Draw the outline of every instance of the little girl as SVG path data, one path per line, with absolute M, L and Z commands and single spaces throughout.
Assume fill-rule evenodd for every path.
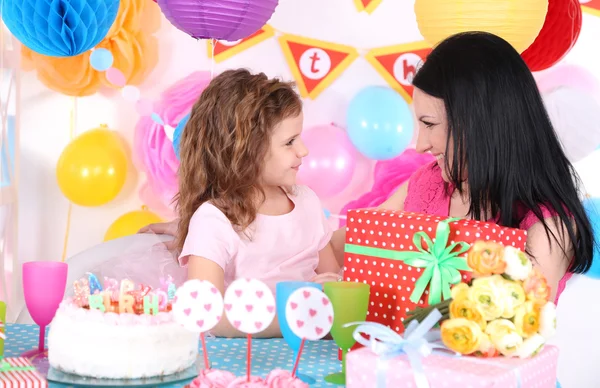
M 255 278 L 264 282 L 274 291 L 276 282 L 292 280 L 311 281 L 318 274 L 336 273 L 340 270 L 329 242 L 332 232 L 327 222 L 317 195 L 306 186 L 296 186 L 296 175 L 308 151 L 300 137 L 303 125 L 302 103 L 291 84 L 269 78 L 263 73 L 254 75 L 246 70 L 228 70 L 214 78 L 194 106 L 181 139 L 179 178 L 179 192 L 176 198 L 179 221 L 176 246 L 180 251 L 179 264 L 188 267 L 188 278 L 210 281 L 223 293 L 229 284 L 237 278 Z M 212 333 L 218 336 L 243 336 L 223 318 Z M 280 336 L 277 320 L 260 336 L 267 337 Z

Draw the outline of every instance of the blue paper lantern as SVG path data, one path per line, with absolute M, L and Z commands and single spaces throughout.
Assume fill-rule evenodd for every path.
M 175 129 L 173 136 L 173 145 L 175 153 L 176 156 L 179 161 L 180 158 L 179 152 L 180 144 L 180 139 L 183 132 L 183 130 L 188 121 L 190 117 L 189 113 L 181 119 Z
M 119 7 L 120 0 L 3 0 L 2 19 L 12 34 L 25 46 L 38 53 L 49 56 L 62 57 L 76 56 L 91 49 L 104 39 L 116 18 Z
M 590 268 L 586 273 L 587 276 L 596 279 L 600 279 L 600 198 L 588 198 L 583 201 L 583 205 L 593 230 L 595 241 L 597 244 L 594 249 L 594 252 L 592 264 Z

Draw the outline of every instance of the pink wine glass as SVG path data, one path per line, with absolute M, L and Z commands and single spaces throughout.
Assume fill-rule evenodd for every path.
M 24 353 L 21 355 L 30 359 L 35 366 L 47 363 L 47 351 L 45 348 L 45 330 L 54 317 L 59 306 L 64 296 L 66 285 L 68 266 L 66 263 L 53 261 L 35 261 L 24 263 L 22 268 L 23 286 L 24 296 L 27 308 L 33 320 L 40 326 L 39 341 L 38 348 Z

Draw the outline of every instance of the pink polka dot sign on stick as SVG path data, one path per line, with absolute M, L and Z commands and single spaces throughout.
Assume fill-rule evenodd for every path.
M 238 330 L 247 334 L 255 334 L 265 330 L 271 323 L 275 316 L 275 302 L 273 294 L 269 288 L 261 281 L 254 279 L 239 279 L 230 284 L 225 294 L 224 301 L 225 313 L 231 324 Z
M 302 287 L 293 292 L 288 299 L 285 311 L 286 316 L 279 319 L 286 319 L 290 328 L 294 334 L 302 339 L 291 375 L 295 377 L 305 340 L 319 340 L 328 334 L 332 327 L 334 314 L 333 307 L 330 300 L 325 293 L 317 289 L 310 287 Z
M 272 291 L 261 281 L 254 279 L 238 279 L 229 285 L 225 293 L 224 302 L 225 313 L 227 318 L 234 328 L 242 332 L 247 334 L 248 345 L 247 350 L 247 381 L 250 382 L 251 373 L 252 335 L 265 330 L 272 322 L 275 317 L 275 300 Z
M 182 285 L 176 292 L 173 301 L 173 312 L 175 320 L 185 328 L 193 332 L 199 332 L 203 351 L 205 368 L 210 369 L 204 333 L 215 327 L 221 319 L 223 312 L 223 297 L 217 288 L 211 283 L 207 281 L 195 280 L 189 280 Z
M 217 325 L 221 318 L 223 311 L 223 299 L 221 294 L 215 286 L 208 281 L 194 280 L 190 280 L 186 282 L 176 291 L 173 306 L 173 311 L 175 320 L 188 330 L 199 333 L 208 331 Z

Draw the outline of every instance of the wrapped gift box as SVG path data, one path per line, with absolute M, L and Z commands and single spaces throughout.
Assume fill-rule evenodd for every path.
M 0 387 L 7 388 L 47 388 L 48 386 L 47 380 L 39 373 L 27 358 L 19 357 L 21 358 L 8 358 L 0 359 Z
M 526 231 L 498 226 L 497 224 L 460 219 L 452 219 L 406 212 L 369 209 L 349 210 L 347 216 L 344 280 L 367 283 L 371 286 L 370 303 L 367 320 L 383 324 L 400 333 L 404 330 L 403 323 L 407 312 L 418 306 L 422 307 L 432 303 L 436 303 L 450 296 L 445 292 L 440 295 L 439 285 L 433 290 L 439 300 L 430 300 L 431 281 L 441 274 L 446 282 L 449 273 L 460 274 L 460 279 L 453 278 L 455 282 L 470 280 L 470 272 L 438 267 L 438 272 L 422 260 L 414 260 L 414 256 L 419 252 L 427 256 L 432 252 L 437 251 L 437 255 L 449 255 L 437 245 L 454 246 L 453 254 L 457 257 L 439 261 L 445 266 L 461 267 L 459 260 L 466 264 L 465 257 L 468 251 L 468 245 L 478 240 L 491 240 L 525 250 Z M 410 261 L 413 265 L 407 265 L 404 261 Z
M 535 357 L 527 359 L 499 357 L 492 358 L 458 357 L 434 354 L 422 359 L 424 373 L 431 388 L 445 387 L 452 388 L 464 387 L 468 386 L 480 388 L 496 387 L 507 388 L 556 388 L 557 367 L 559 352 L 555 346 L 547 346 Z M 415 381 L 414 374 L 406 355 L 402 355 L 387 361 L 387 367 L 383 364 L 379 357 L 366 348 L 362 348 L 350 352 L 347 356 L 347 372 L 346 388 L 404 388 L 417 387 Z M 377 373 L 386 373 L 377 386 Z

